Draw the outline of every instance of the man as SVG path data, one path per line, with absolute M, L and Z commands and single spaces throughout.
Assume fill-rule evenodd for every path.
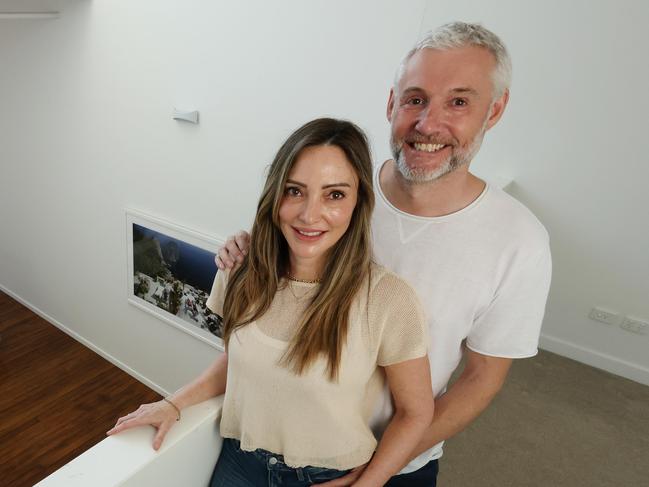
M 454 22 L 431 32 L 407 54 L 398 69 L 388 102 L 387 117 L 391 125 L 391 147 L 394 158 L 377 168 L 375 176 L 376 206 L 373 218 L 375 260 L 408 280 L 417 291 L 426 310 L 430 327 L 429 355 L 436 403 L 435 417 L 408 465 L 387 486 L 434 486 L 443 442 L 465 428 L 485 409 L 503 385 L 512 360 L 535 355 L 550 281 L 551 263 L 547 231 L 525 207 L 498 188 L 489 185 L 469 172 L 469 164 L 479 150 L 484 134 L 500 120 L 508 101 L 512 66 L 506 49 L 498 37 L 480 25 Z M 230 239 L 216 260 L 220 268 L 230 267 L 243 257 L 239 250 L 247 247 L 247 235 L 242 233 Z M 374 421 L 379 432 L 391 415 L 389 397 L 377 410 Z M 467 363 L 459 379 L 446 391 L 447 382 L 464 354 Z M 357 470 L 325 486 L 350 485 L 361 472 Z

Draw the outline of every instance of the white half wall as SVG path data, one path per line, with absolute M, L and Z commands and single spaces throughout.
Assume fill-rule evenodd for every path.
M 453 19 L 480 21 L 497 32 L 510 47 L 515 65 L 511 103 L 502 121 L 489 133 L 474 166 L 479 175 L 513 178 L 511 192 L 537 214 L 551 233 L 555 272 L 541 343 L 549 349 L 649 384 L 649 338 L 589 320 L 587 314 L 593 304 L 649 320 L 649 227 L 647 221 L 649 166 L 642 145 L 649 105 L 649 65 L 644 61 L 648 44 L 649 4 L 641 0 L 606 2 L 423 0 L 355 0 L 203 2 L 199 1 L 58 0 L 60 19 L 43 21 L 0 21 L 0 168 L 0 286 L 158 390 L 172 391 L 204 368 L 218 351 L 126 303 L 125 207 L 135 208 L 214 236 L 225 236 L 250 224 L 266 167 L 282 140 L 302 122 L 323 115 L 349 118 L 368 131 L 377 161 L 389 157 L 385 104 L 396 64 L 422 31 Z M 173 108 L 200 110 L 200 125 L 185 124 L 170 119 Z

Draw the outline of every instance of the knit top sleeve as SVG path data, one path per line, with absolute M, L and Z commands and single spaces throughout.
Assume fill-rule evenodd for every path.
M 206 306 L 214 313 L 221 317 L 223 316 L 223 308 L 227 284 L 229 275 L 229 271 L 218 270 L 216 274 L 208 300 L 206 302 Z
M 428 327 L 421 304 L 413 288 L 401 278 L 390 272 L 385 272 L 378 280 L 369 296 L 368 317 L 371 339 L 377 349 L 377 365 L 386 366 L 425 356 L 428 349 Z

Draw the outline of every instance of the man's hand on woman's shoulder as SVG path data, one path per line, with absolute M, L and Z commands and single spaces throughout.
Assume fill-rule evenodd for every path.
M 215 262 L 218 268 L 222 270 L 231 269 L 235 268 L 242 263 L 245 256 L 247 255 L 250 244 L 250 236 L 248 232 L 241 230 L 234 235 L 227 238 L 224 246 L 219 249 L 215 257 Z

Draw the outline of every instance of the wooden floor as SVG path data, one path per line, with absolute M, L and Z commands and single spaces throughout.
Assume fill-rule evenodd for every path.
M 159 395 L 0 291 L 0 486 L 30 487 L 105 437 L 105 433 L 120 415 L 134 409 L 141 403 L 159 400 Z

